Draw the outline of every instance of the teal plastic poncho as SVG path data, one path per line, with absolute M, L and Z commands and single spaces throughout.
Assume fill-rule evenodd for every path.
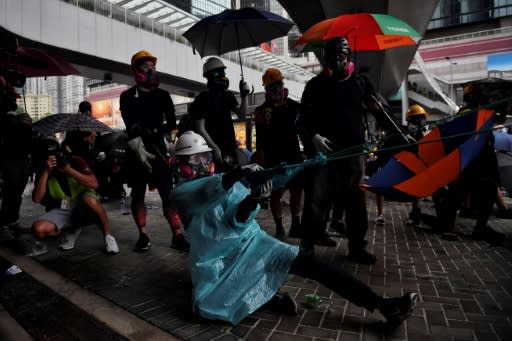
M 219 174 L 191 181 L 179 183 L 171 194 L 171 203 L 178 212 L 185 227 L 185 232 L 190 243 L 189 264 L 193 285 L 193 309 L 205 318 L 224 320 L 236 325 L 247 316 L 269 301 L 287 279 L 289 269 L 298 254 L 298 247 L 284 243 L 270 236 L 260 228 L 255 219 L 260 207 L 252 212 L 248 220 L 243 223 L 237 222 L 235 218 L 239 203 L 251 192 L 239 182 L 226 192 L 222 185 L 222 175 Z

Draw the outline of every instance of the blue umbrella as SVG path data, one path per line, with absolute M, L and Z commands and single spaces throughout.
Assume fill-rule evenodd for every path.
M 236 10 L 227 9 L 218 14 L 206 17 L 199 21 L 186 31 L 183 35 L 189 41 L 202 57 L 209 55 L 220 55 L 232 51 L 238 50 L 239 54 L 241 69 L 242 69 L 242 62 L 240 53 L 240 49 L 244 48 L 257 46 L 262 43 L 286 35 L 293 25 L 292 22 L 280 16 L 270 12 L 249 7 Z

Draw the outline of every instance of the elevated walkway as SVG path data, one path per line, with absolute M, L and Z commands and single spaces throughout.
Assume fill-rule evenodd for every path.
M 124 8 L 105 0 L 44 0 L 22 0 L 16 1 L 0 0 L 0 26 L 3 30 L 2 38 L 3 44 L 14 46 L 17 42 L 21 45 L 43 47 L 55 51 L 77 66 L 84 77 L 103 80 L 106 73 L 111 73 L 113 82 L 121 84 L 133 84 L 132 76 L 128 63 L 135 51 L 145 49 L 157 56 L 162 87 L 175 94 L 192 97 L 205 88 L 205 80 L 202 75 L 202 67 L 203 61 L 199 55 L 194 55 L 192 48 L 180 34 L 186 26 L 172 27 L 173 21 L 162 23 L 155 19 L 139 14 L 131 9 Z M 281 68 L 286 76 L 288 86 L 292 98 L 300 98 L 305 82 L 314 75 L 299 67 L 284 61 L 258 48 L 243 51 L 243 73 L 246 80 L 258 92 L 262 92 L 261 75 L 264 68 L 272 66 Z M 238 93 L 238 81 L 240 77 L 240 67 L 237 56 L 233 53 L 222 56 L 227 67 L 227 76 L 231 79 L 230 90 Z M 198 19 L 189 14 L 189 24 Z M 160 5 L 171 6 L 159 0 Z

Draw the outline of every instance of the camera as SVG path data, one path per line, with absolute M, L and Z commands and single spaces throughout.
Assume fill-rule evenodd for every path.
M 71 155 L 65 154 L 62 149 L 60 145 L 56 140 L 55 143 L 50 143 L 47 145 L 46 152 L 47 157 L 52 156 L 52 155 L 56 157 L 57 164 L 59 167 L 63 167 L 69 164 L 70 164 L 71 159 Z

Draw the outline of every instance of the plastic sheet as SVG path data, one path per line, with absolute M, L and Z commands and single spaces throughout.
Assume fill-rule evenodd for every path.
M 185 228 L 185 232 L 191 245 L 189 255 L 189 265 L 194 288 L 193 309 L 205 318 L 222 320 L 236 324 L 270 300 L 287 279 L 289 267 L 298 254 L 298 247 L 281 242 L 262 231 L 255 219 L 260 208 L 253 211 L 246 223 L 240 223 L 235 220 L 238 204 L 251 192 L 239 181 L 228 191 L 224 190 L 221 183 L 222 175 L 215 175 L 191 181 L 179 183 L 171 195 L 171 202 L 179 213 Z

